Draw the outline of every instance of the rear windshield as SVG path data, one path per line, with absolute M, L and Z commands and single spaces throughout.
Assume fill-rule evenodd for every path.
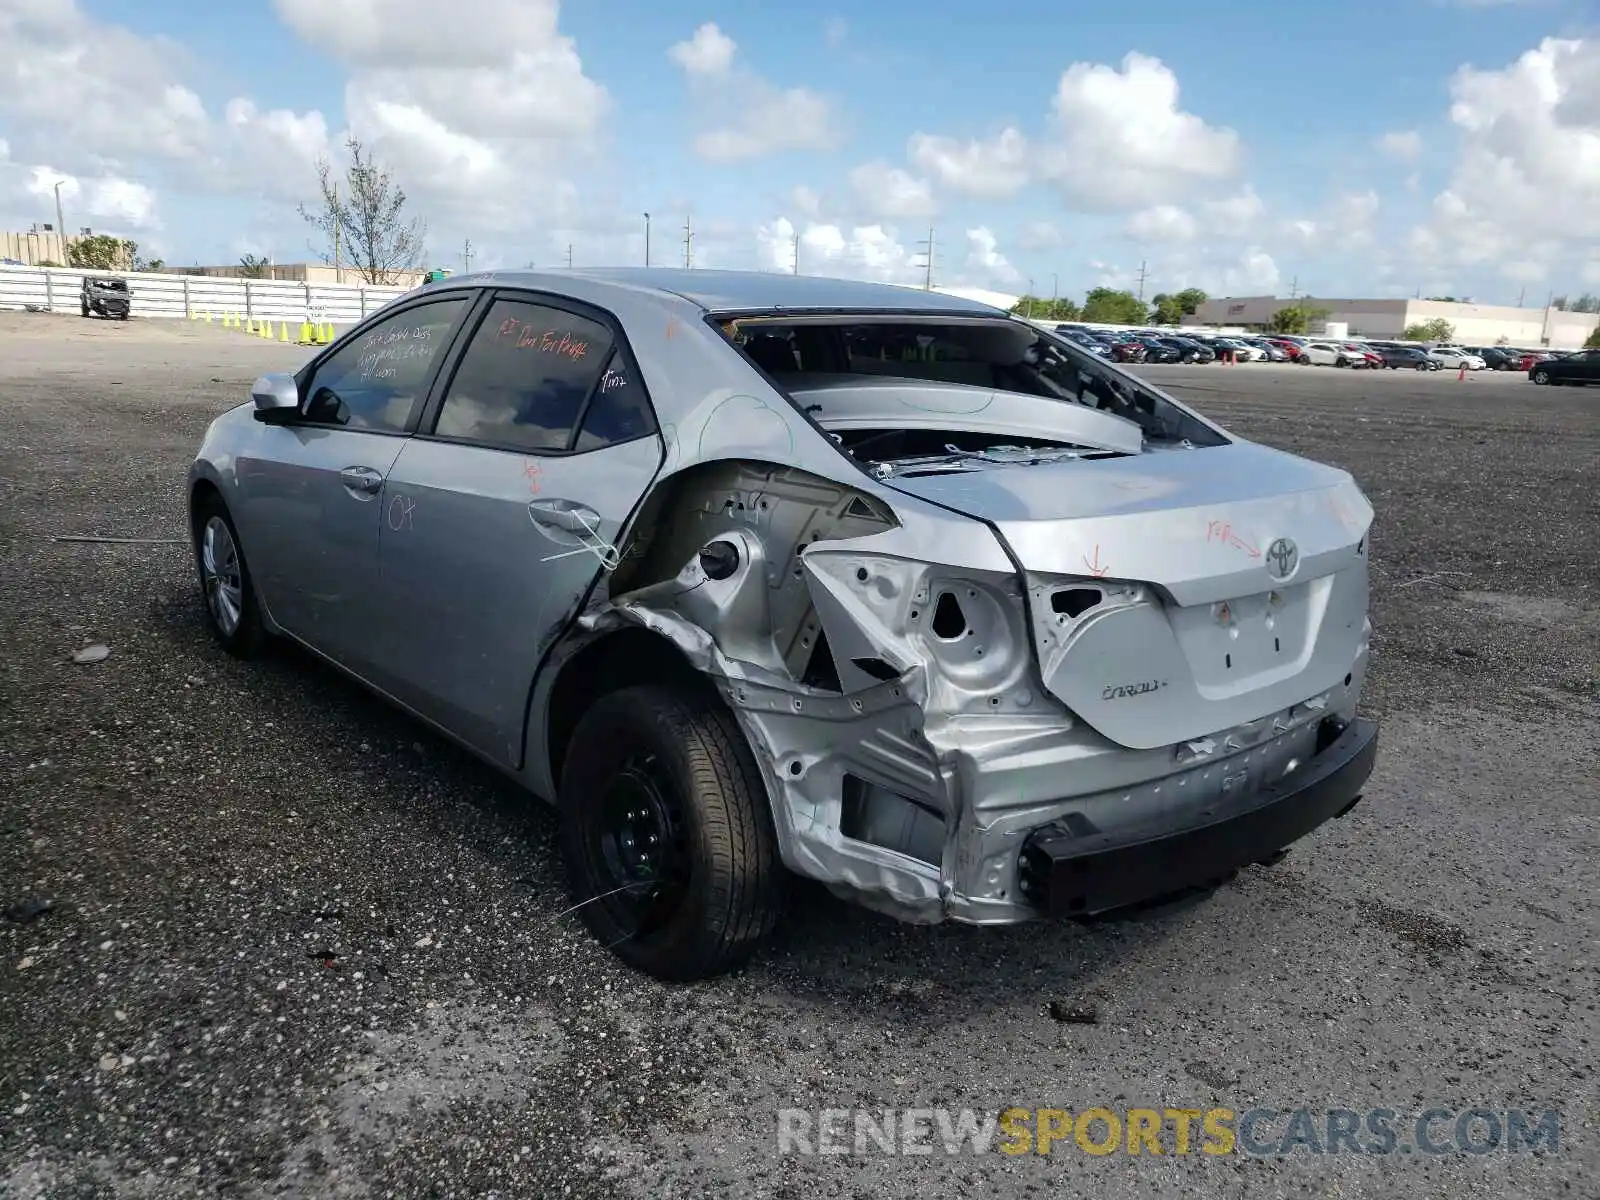
M 1061 335 L 1046 332 L 1027 323 L 1001 318 L 862 317 L 814 318 L 751 317 L 719 322 L 725 334 L 782 386 L 801 386 L 822 376 L 870 375 L 922 380 L 1048 397 L 1104 410 L 1137 422 L 1147 442 L 1159 444 L 1223 445 L 1228 440 L 1179 405 Z

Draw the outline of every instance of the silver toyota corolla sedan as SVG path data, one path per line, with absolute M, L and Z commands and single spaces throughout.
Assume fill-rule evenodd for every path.
M 399 298 L 290 375 L 269 375 L 209 428 L 189 475 L 193 538 L 209 624 L 225 650 L 248 656 L 274 635 L 301 643 L 558 807 L 565 864 L 579 915 L 629 964 L 666 979 L 702 978 L 740 963 L 775 926 L 791 872 L 907 921 L 992 923 L 1096 914 L 1213 886 L 1353 807 L 1375 763 L 1377 726 L 1356 712 L 1368 656 L 1368 502 L 1347 473 L 1237 438 L 1119 367 L 1037 326 L 983 305 L 926 291 L 798 276 L 651 269 L 459 276 Z

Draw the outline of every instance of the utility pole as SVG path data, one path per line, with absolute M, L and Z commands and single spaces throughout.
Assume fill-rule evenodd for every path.
M 925 268 L 925 277 L 924 288 L 931 291 L 935 248 L 935 229 L 930 225 L 928 237 L 921 244 L 926 257 Z
M 572 243 L 569 242 L 567 249 L 567 269 L 571 270 L 573 266 L 573 248 Z
M 1298 290 L 1297 286 L 1298 278 L 1296 274 L 1292 279 L 1289 299 L 1292 301 L 1296 299 L 1298 294 Z
M 799 271 L 800 235 L 796 230 L 792 240 L 793 268 L 793 274 L 798 275 Z
M 63 181 L 57 181 L 54 185 L 54 191 L 57 221 L 58 236 L 61 243 L 61 253 L 67 261 L 66 265 L 70 265 L 70 258 L 68 254 L 67 235 L 63 215 L 60 191 Z
M 1055 313 L 1058 300 L 1058 273 L 1052 273 L 1052 289 L 1050 313 L 1053 317 Z
M 1526 288 L 1525 284 L 1519 293 L 1517 304 L 1518 309 L 1522 307 L 1525 299 Z
M 1139 274 L 1138 285 L 1138 298 L 1142 303 L 1144 294 L 1144 289 L 1147 276 L 1146 262 L 1142 261 Z
M 472 249 L 470 238 L 467 238 L 464 242 L 462 255 L 463 265 L 463 273 L 468 275 L 471 271 Z
M 646 212 L 643 214 L 645 223 L 644 230 L 644 264 L 647 268 L 650 266 L 651 248 L 650 244 L 651 240 L 651 218 L 650 213 Z
M 686 268 L 692 268 L 693 264 L 692 247 L 693 232 L 692 227 L 692 215 L 686 215 L 684 243 L 684 264 Z
M 1024 315 L 1030 317 L 1033 315 L 1034 298 L 1033 299 L 1034 283 L 1033 278 L 1029 276 L 1026 298 L 1025 311 Z

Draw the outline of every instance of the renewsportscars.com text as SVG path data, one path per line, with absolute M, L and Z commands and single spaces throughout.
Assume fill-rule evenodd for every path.
M 1473 1155 L 1559 1152 L 1561 1119 L 1558 1111 L 1436 1107 L 1409 1115 L 1387 1107 L 1267 1109 L 1112 1108 L 1096 1106 L 1077 1110 L 1011 1107 L 997 1112 L 946 1108 L 779 1110 L 777 1134 L 779 1153 L 807 1155 L 934 1154 L 1046 1154 L 1057 1153 L 1281 1157 L 1295 1155 Z

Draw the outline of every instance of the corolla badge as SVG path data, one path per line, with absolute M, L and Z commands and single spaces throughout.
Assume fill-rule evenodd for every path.
M 1299 562 L 1299 551 L 1295 542 L 1288 538 L 1278 538 L 1271 543 L 1264 554 L 1268 571 L 1275 579 L 1284 580 L 1293 574 Z

